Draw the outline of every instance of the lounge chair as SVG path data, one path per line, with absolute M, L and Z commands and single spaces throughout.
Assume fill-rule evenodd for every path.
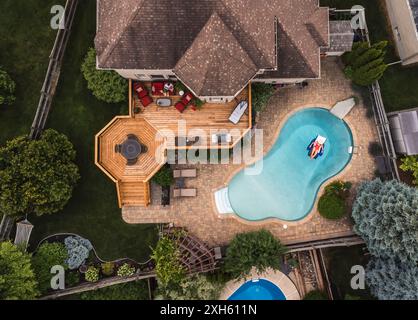
M 173 177 L 176 178 L 193 178 L 197 177 L 197 170 L 195 169 L 185 169 L 183 170 L 174 170 L 173 173 Z
M 193 100 L 194 96 L 190 92 L 185 94 L 184 94 L 182 98 L 179 102 L 176 103 L 175 107 L 178 111 L 182 113 L 190 102 Z
M 146 96 L 140 99 L 140 100 L 143 106 L 146 107 L 150 105 L 153 101 L 153 100 L 150 96 Z
M 144 97 L 149 95 L 149 94 L 144 85 L 142 84 L 144 83 L 136 82 L 133 84 L 133 88 L 134 90 L 137 94 L 139 99 L 145 98 Z
M 184 197 L 196 197 L 197 195 L 197 190 L 195 189 L 174 189 L 173 191 L 173 195 L 175 198 Z
M 240 101 L 237 106 L 234 110 L 228 120 L 234 124 L 238 124 L 245 112 L 248 108 L 248 102 L 246 101 Z
M 163 96 L 164 94 L 164 82 L 155 82 L 153 83 L 152 84 L 152 95 L 159 96 Z

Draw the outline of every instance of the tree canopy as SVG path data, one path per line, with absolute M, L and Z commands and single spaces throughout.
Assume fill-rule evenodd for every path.
M 10 242 L 2 242 L 0 245 L 0 300 L 24 300 L 35 299 L 38 294 L 37 287 L 37 282 L 35 279 L 35 275 L 31 267 L 31 260 L 30 255 L 24 252 Z
M 15 87 L 16 87 L 15 83 L 6 71 L 5 71 L 0 68 L 0 105 L 10 105 L 14 103 L 15 99 L 14 93 L 15 91 Z
M 355 83 L 362 86 L 367 86 L 380 79 L 383 75 L 388 66 L 385 62 L 385 60 L 387 41 L 382 41 L 369 46 L 368 42 L 356 42 L 353 46 L 352 51 L 348 52 L 343 56 L 343 60 L 346 66 L 344 72 L 348 78 L 349 78 Z
M 264 230 L 259 231 L 239 234 L 232 240 L 227 249 L 224 267 L 225 272 L 229 273 L 235 277 L 245 277 L 250 274 L 253 267 L 260 273 L 264 272 L 268 267 L 276 270 L 280 269 L 282 262 L 282 256 L 286 251 L 285 246 L 268 231 Z
M 76 156 L 73 146 L 65 135 L 50 129 L 43 132 L 39 140 L 31 140 L 24 135 L 9 141 L 0 150 L 0 192 L 0 212 L 7 215 L 21 215 L 32 213 L 39 215 L 55 213 L 63 208 L 71 197 L 73 189 L 79 177 L 78 169 L 74 162 Z
M 418 190 L 396 181 L 383 182 L 379 180 L 375 180 L 370 182 L 365 182 L 358 188 L 358 194 L 353 207 L 352 215 L 355 223 L 354 229 L 365 241 L 369 250 L 373 255 L 385 257 L 398 258 L 403 262 L 409 261 L 418 262 Z
M 418 269 L 416 263 L 410 262 L 401 262 L 395 259 L 373 257 L 367 266 L 366 275 L 366 280 L 371 290 L 372 294 L 380 300 L 418 300 Z
M 255 83 L 253 84 L 252 85 L 252 101 L 253 109 L 258 112 L 260 112 L 264 110 L 267 105 L 269 100 L 272 96 L 273 95 L 275 90 L 273 86 L 274 85 L 262 83 Z
M 119 74 L 114 71 L 106 70 L 98 70 L 96 64 L 96 49 L 90 48 L 81 67 L 81 70 L 88 84 L 88 89 L 90 89 L 95 97 L 99 100 L 109 103 L 116 103 L 126 101 L 128 93 L 128 81 L 120 76 Z

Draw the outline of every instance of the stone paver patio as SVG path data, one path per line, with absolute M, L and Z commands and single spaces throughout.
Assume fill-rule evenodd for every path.
M 128 223 L 134 224 L 143 223 L 172 223 L 179 227 L 185 227 L 193 234 L 210 245 L 223 245 L 229 242 L 235 234 L 264 228 L 270 231 L 286 244 L 312 240 L 324 239 L 352 234 L 349 216 L 337 221 L 330 221 L 321 217 L 316 210 L 316 204 L 310 216 L 297 224 L 289 223 L 286 230 L 279 221 L 254 224 L 244 223 L 233 217 L 219 218 L 214 205 L 213 192 L 222 187 L 241 166 L 231 165 L 196 165 L 198 172 L 198 177 L 194 179 L 186 179 L 186 187 L 197 188 L 198 196 L 193 198 L 172 199 L 171 206 L 164 208 L 153 202 L 148 208 L 138 207 L 124 207 L 122 211 L 123 219 Z M 289 115 L 302 108 L 316 106 L 330 108 L 337 102 L 355 96 L 359 97 L 359 103 L 345 119 L 350 126 L 352 130 L 357 151 L 351 162 L 341 174 L 334 178 L 352 182 L 354 187 L 352 197 L 359 182 L 374 178 L 376 170 L 374 159 L 368 152 L 370 143 L 378 141 L 373 119 L 358 93 L 354 92 L 350 82 L 345 79 L 337 58 L 327 58 L 322 61 L 322 79 L 309 82 L 309 86 L 303 89 L 294 86 L 277 90 L 277 94 L 271 99 L 267 108 L 260 116 L 257 127 L 264 130 L 264 141 L 265 153 L 269 150 L 275 141 L 281 127 L 286 121 Z

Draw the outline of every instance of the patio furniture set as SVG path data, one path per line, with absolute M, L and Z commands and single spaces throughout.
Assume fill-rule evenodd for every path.
M 115 147 L 115 152 L 120 154 L 127 160 L 127 164 L 128 166 L 132 166 L 136 164 L 140 155 L 147 152 L 149 150 L 148 149 L 145 145 L 141 144 L 141 143 L 137 136 L 133 135 L 134 134 L 129 134 L 126 139 L 122 144 L 117 144 Z
M 154 82 L 151 84 L 151 97 L 148 91 L 144 84 L 140 82 L 136 82 L 133 84 L 133 88 L 137 95 L 143 107 L 145 108 L 155 101 L 152 96 L 158 97 L 155 102 L 157 106 L 162 107 L 172 107 L 172 100 L 169 96 L 175 96 L 176 94 L 175 89 L 173 83 L 169 82 Z M 173 106 L 181 113 L 190 105 L 195 98 L 192 93 L 188 92 L 186 93 L 182 91 L 178 93 L 182 98 Z M 195 110 L 196 108 L 192 106 L 192 109 Z

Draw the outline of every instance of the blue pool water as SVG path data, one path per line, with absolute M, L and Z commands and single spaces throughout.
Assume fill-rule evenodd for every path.
M 297 221 L 305 217 L 312 209 L 319 189 L 323 183 L 343 170 L 352 158 L 349 149 L 353 144 L 352 132 L 345 122 L 336 117 L 327 110 L 320 108 L 310 108 L 296 113 L 286 122 L 277 140 L 268 154 L 264 158 L 262 174 L 252 176 L 245 174 L 245 170 L 238 173 L 232 180 L 228 188 L 228 197 L 234 212 L 240 217 L 249 221 L 258 221 L 270 218 L 276 218 L 287 221 Z M 318 134 L 327 138 L 323 156 L 315 160 L 311 160 L 308 155 L 307 147 Z
M 262 279 L 261 278 L 258 282 L 249 281 L 244 284 L 234 293 L 227 300 L 286 300 L 286 299 L 283 293 L 276 285 L 269 281 Z

